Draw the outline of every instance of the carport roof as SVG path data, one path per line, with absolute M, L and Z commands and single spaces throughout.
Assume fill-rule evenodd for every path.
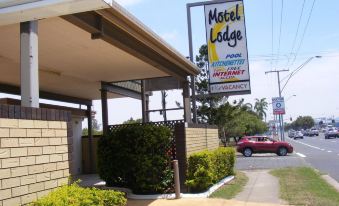
M 20 5 L 13 5 L 14 0 L 7 0 L 7 6 L 0 3 L 0 84 L 20 86 L 20 22 L 39 19 L 39 74 L 40 90 L 51 93 L 91 100 L 100 99 L 101 82 L 112 82 L 173 76 L 184 81 L 186 76 L 199 74 L 199 70 L 196 66 L 180 54 L 144 25 L 116 3 L 108 4 L 102 0 L 84 0 L 36 1 L 22 0 Z M 109 98 L 122 97 L 118 94 L 110 94 Z

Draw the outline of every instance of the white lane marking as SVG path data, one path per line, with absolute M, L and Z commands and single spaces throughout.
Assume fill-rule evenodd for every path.
M 293 140 L 291 141 L 293 141 L 304 145 L 315 149 L 322 150 L 321 148 L 307 144 L 299 141 Z
M 330 151 L 326 151 L 329 153 L 333 152 L 329 150 Z
M 323 151 L 325 151 L 325 149 L 320 149 Z
M 332 141 L 330 142 L 335 143 L 337 141 Z
M 299 156 L 305 158 L 306 156 L 300 153 L 295 153 Z

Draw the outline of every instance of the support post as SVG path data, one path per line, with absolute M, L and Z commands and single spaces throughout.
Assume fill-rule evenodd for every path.
M 141 92 L 142 108 L 142 122 L 144 123 L 148 122 L 147 115 L 147 104 L 146 100 L 147 100 L 146 96 L 145 87 L 145 80 L 142 80 L 141 83 Z
M 92 109 L 90 105 L 87 106 L 88 128 L 88 141 L 89 163 L 89 168 L 90 168 L 88 172 L 91 174 L 94 173 L 94 168 L 95 164 L 93 164 L 94 159 L 93 154 L 93 134 L 92 129 L 93 131 L 92 124 Z
M 148 94 L 145 95 L 146 100 L 145 98 L 146 104 L 146 122 L 149 122 L 150 120 L 149 104 L 150 100 L 149 99 L 150 95 Z
M 285 141 L 284 126 L 283 115 L 279 115 L 280 124 L 281 126 L 280 130 L 282 139 L 282 141 Z M 278 84 L 279 93 L 279 97 L 283 97 L 281 95 L 282 93 L 280 85 L 280 72 L 277 72 Z
M 185 122 L 190 123 L 192 122 L 191 113 L 191 109 L 190 94 L 190 90 L 189 83 L 190 82 L 187 81 L 183 82 L 183 98 L 184 114 L 184 118 Z
M 198 123 L 197 120 L 197 107 L 196 100 L 197 100 L 196 96 L 195 81 L 195 76 L 191 75 L 191 88 L 192 96 L 191 94 L 192 98 L 192 105 L 193 109 L 192 107 L 193 113 L 193 123 Z
M 180 185 L 179 170 L 178 160 L 173 160 L 174 177 L 175 195 L 175 198 L 178 199 L 180 199 Z
M 20 58 L 21 80 L 21 105 L 24 107 L 30 107 L 39 108 L 39 77 L 38 46 L 38 21 L 37 20 L 33 21 L 25 22 L 20 23 Z
M 101 97 L 102 113 L 102 118 L 103 130 L 103 134 L 106 135 L 108 134 L 108 109 L 107 94 L 107 90 L 103 88 L 101 90 Z
M 281 134 L 280 139 L 281 141 L 285 141 L 284 132 L 284 128 L 283 115 L 278 114 L 280 115 L 278 115 L 279 121 L 279 128 L 278 132 L 280 129 L 280 136 Z M 279 96 L 280 97 L 281 97 L 282 91 L 281 92 L 280 82 L 281 84 L 280 79 L 280 72 L 286 72 L 290 70 L 275 70 L 273 71 L 269 71 L 265 72 L 265 74 L 272 73 L 277 73 L 278 84 Z

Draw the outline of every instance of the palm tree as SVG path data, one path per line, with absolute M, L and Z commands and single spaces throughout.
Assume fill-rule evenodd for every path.
M 256 100 L 255 104 L 254 109 L 257 115 L 263 120 L 264 120 L 264 117 L 266 122 L 266 116 L 267 116 L 266 112 L 268 107 L 268 102 L 267 104 L 266 98 L 258 99 L 256 97 L 255 102 Z
M 237 101 L 238 100 L 234 100 L 233 103 L 234 104 L 239 108 L 244 111 L 248 111 L 249 112 L 253 111 L 253 105 L 250 103 L 244 103 L 245 100 L 242 98 L 241 99 Z

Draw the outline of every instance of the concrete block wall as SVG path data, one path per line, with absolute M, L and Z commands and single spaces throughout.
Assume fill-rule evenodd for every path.
M 56 118 L 57 121 L 33 119 L 17 119 L 5 118 L 1 115 L 0 120 L 0 206 L 4 206 L 25 205 L 47 194 L 54 189 L 68 182 L 70 162 L 69 154 L 68 121 L 60 121 L 61 118 Z M 0 106 L 0 112 L 3 116 Z

